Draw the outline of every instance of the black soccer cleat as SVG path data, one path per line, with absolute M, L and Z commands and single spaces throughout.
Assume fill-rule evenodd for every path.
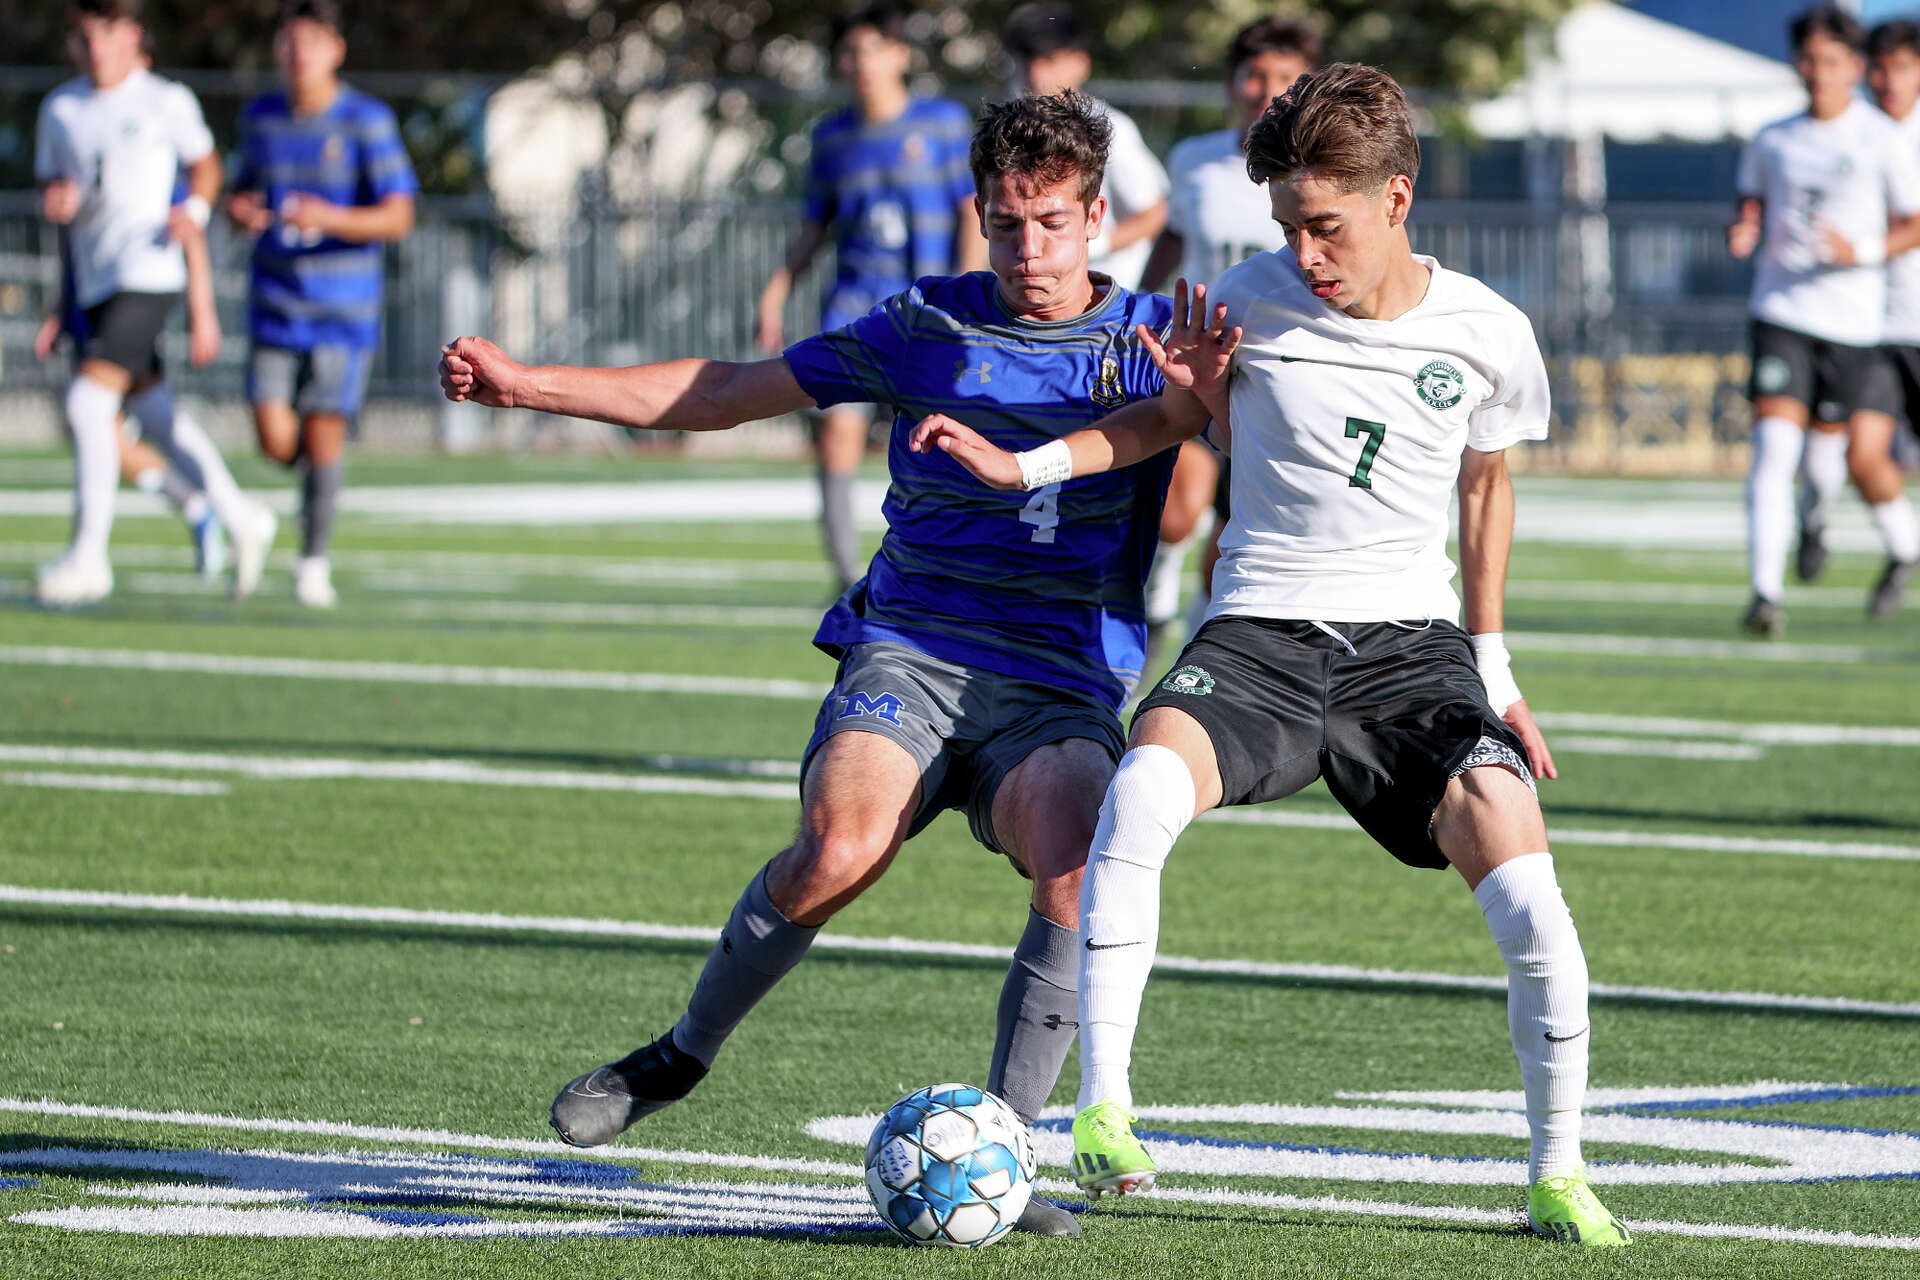
M 1743 619 L 1742 627 L 1750 635 L 1765 639 L 1776 639 L 1783 635 L 1786 627 L 1785 613 L 1779 604 L 1756 593 Z
M 1802 525 L 1800 532 L 1800 537 L 1795 559 L 1796 576 L 1800 582 L 1811 582 L 1817 579 L 1824 570 L 1830 554 L 1824 540 L 1824 528 L 1816 526 Z
M 1074 1214 L 1054 1203 L 1036 1196 L 1030 1199 L 1014 1227 L 1014 1231 L 1046 1237 L 1071 1237 L 1080 1235 L 1080 1226 Z
M 1870 618 L 1883 621 L 1892 618 L 1899 610 L 1907 588 L 1920 561 L 1901 561 L 1889 558 L 1869 598 L 1867 611 Z
M 638 1120 L 686 1096 L 707 1074 L 708 1068 L 673 1045 L 670 1031 L 619 1061 L 597 1068 L 571 1081 L 556 1097 L 550 1110 L 550 1124 L 562 1140 L 577 1147 L 592 1147 L 607 1144 Z

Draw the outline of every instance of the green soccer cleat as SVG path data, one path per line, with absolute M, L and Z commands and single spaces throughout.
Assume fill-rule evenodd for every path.
M 1529 1196 L 1529 1217 L 1534 1233 L 1564 1243 L 1591 1248 L 1622 1247 L 1632 1242 L 1630 1233 L 1599 1200 L 1590 1186 L 1585 1167 L 1581 1166 L 1572 1173 L 1542 1178 L 1532 1186 Z
M 1157 1167 L 1131 1128 L 1135 1117 L 1115 1102 L 1099 1102 L 1079 1112 L 1072 1126 L 1075 1150 L 1072 1166 L 1077 1184 L 1096 1198 L 1103 1194 L 1123 1195 L 1151 1190 Z

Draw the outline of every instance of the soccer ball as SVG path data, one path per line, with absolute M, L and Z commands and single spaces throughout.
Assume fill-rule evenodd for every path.
M 1011 1230 L 1031 1199 L 1036 1165 L 1027 1127 L 1005 1103 L 991 1093 L 965 1084 L 951 1083 L 924 1087 L 901 1098 L 881 1117 L 868 1142 L 865 1165 L 866 1184 L 880 1217 L 897 1235 L 914 1244 L 973 1249 L 991 1244 Z

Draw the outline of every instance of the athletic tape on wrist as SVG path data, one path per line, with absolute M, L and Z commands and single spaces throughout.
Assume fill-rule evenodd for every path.
M 1482 633 L 1471 637 L 1477 668 L 1486 690 L 1489 704 L 1497 714 L 1504 715 L 1512 704 L 1521 700 L 1522 694 L 1511 672 L 1509 653 L 1504 643 L 1503 633 Z
M 1015 457 L 1020 469 L 1023 489 L 1032 490 L 1071 479 L 1073 465 L 1070 449 L 1064 439 L 1056 439 L 1036 449 L 1017 453 Z
M 181 208 L 188 218 L 203 231 L 208 228 L 211 216 L 211 206 L 206 199 L 197 194 L 190 194 L 182 203 Z
M 1871 235 L 1867 240 L 1855 248 L 1856 266 L 1880 266 L 1886 261 L 1886 244 L 1883 238 Z

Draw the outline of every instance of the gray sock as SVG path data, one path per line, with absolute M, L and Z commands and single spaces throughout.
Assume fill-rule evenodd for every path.
M 1037 1118 L 1055 1084 L 1078 1031 L 1077 981 L 1078 977 L 1077 932 L 1054 923 L 1030 908 L 1028 924 L 1018 945 L 1001 994 L 997 1014 L 997 1036 L 986 1086 L 1030 1124 Z
M 822 501 L 822 519 L 827 549 L 843 590 L 861 575 L 858 533 L 855 526 L 853 504 L 855 478 L 854 474 L 837 474 L 822 470 L 820 474 Z
M 303 535 L 303 557 L 326 557 L 329 553 L 336 506 L 344 479 L 344 464 L 339 461 L 319 466 L 303 459 L 301 524 Z
M 161 488 L 161 492 L 175 508 L 184 512 L 189 502 L 202 491 L 190 482 L 177 470 L 170 466 L 164 470 Z
M 797 926 L 784 917 L 768 896 L 764 867 L 742 894 L 697 983 L 687 1010 L 671 1032 L 676 1046 L 709 1067 L 736 1026 L 803 956 L 817 935 L 818 927 Z

